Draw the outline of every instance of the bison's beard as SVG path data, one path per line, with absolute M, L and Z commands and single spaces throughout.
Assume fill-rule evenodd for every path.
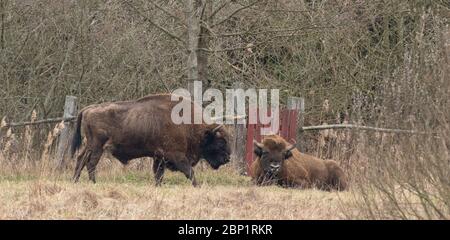
M 210 166 L 215 170 L 219 169 L 221 165 L 222 164 L 211 164 L 210 162 Z
M 219 167 L 229 162 L 229 156 L 226 154 L 210 154 L 212 155 L 208 155 L 204 156 L 205 159 L 214 170 L 221 168 Z
M 206 158 L 207 161 L 211 167 L 215 170 L 219 169 L 220 167 L 221 166 L 227 163 L 228 162 L 224 157 L 223 159 L 219 157 L 215 157 L 217 158 Z

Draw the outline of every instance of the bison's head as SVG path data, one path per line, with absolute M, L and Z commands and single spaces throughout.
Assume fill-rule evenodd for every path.
M 283 166 L 284 162 L 292 156 L 291 150 L 296 147 L 293 145 L 286 145 L 284 141 L 277 141 L 273 139 L 269 138 L 260 143 L 254 140 L 254 153 L 258 156 L 260 160 L 260 164 L 265 176 L 270 179 L 277 179 Z
M 223 130 L 223 125 L 220 125 L 210 130 L 206 130 L 201 146 L 202 156 L 210 164 L 213 169 L 218 169 L 222 165 L 228 163 L 230 159 L 230 149 L 228 141 L 228 136 L 224 129 Z

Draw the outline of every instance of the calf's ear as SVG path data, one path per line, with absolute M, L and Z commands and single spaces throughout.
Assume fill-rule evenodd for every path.
M 284 156 L 285 159 L 290 159 L 288 158 L 292 157 L 292 152 L 290 150 L 286 150 L 288 151 L 285 151 Z
M 263 149 L 262 150 L 263 145 L 262 144 L 257 142 L 258 141 L 253 140 L 254 146 L 254 153 L 259 157 L 263 156 L 262 155 Z

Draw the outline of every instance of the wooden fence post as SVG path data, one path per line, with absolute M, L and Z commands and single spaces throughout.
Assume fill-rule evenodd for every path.
M 304 125 L 304 119 L 305 107 L 304 98 L 298 97 L 288 97 L 287 106 L 288 110 L 298 110 L 297 126 L 298 130 L 297 139 L 296 138 L 297 144 L 296 143 L 297 148 L 301 151 L 305 151 L 303 131 L 302 128 Z
M 246 136 L 247 132 L 246 127 L 246 123 L 240 125 L 238 119 L 236 119 L 233 124 L 234 134 L 231 145 L 232 149 L 232 161 L 234 165 L 238 171 L 241 175 L 245 175 L 247 170 L 245 158 L 246 150 Z M 233 85 L 233 89 L 243 89 L 243 83 L 239 82 L 235 82 Z M 237 109 L 237 99 L 245 99 L 244 96 L 237 96 L 234 100 L 234 108 L 236 112 Z M 236 93 L 238 94 L 244 93 L 240 91 Z M 235 112 L 234 115 L 236 116 L 239 113 Z
M 65 157 L 71 142 L 70 143 L 70 138 L 73 132 L 73 129 L 75 125 L 75 122 L 64 122 L 64 129 L 62 130 L 58 141 L 57 154 L 56 158 L 57 162 L 57 169 L 62 170 L 65 166 L 66 162 L 65 161 Z M 63 118 L 76 117 L 77 113 L 77 97 L 73 96 L 66 96 L 64 108 L 64 113 Z

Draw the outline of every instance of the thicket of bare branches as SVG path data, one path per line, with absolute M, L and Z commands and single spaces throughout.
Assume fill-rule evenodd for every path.
M 445 69 L 437 69 L 435 62 L 444 53 L 438 42 L 448 30 L 448 5 L 443 1 L 296 1 L 292 0 L 276 1 L 263 0 L 247 1 L 194 1 L 203 15 L 201 25 L 209 43 L 197 51 L 200 59 L 203 51 L 207 57 L 207 64 L 205 84 L 221 88 L 230 87 L 234 81 L 241 81 L 248 87 L 281 88 L 284 95 L 294 95 L 306 97 L 309 122 L 335 121 L 335 114 L 349 112 L 354 118 L 373 122 L 386 105 L 394 105 L 401 117 L 420 111 L 422 106 L 433 103 L 434 90 L 438 87 L 434 76 L 411 68 L 418 65 L 423 69 L 432 68 L 435 74 Z M 177 1 L 54 1 L 49 0 L 29 1 L 2 0 L 1 17 L 1 91 L 0 114 L 16 121 L 28 119 L 35 108 L 41 118 L 60 116 L 65 94 L 79 96 L 83 105 L 110 100 L 129 99 L 188 85 L 188 16 L 184 3 Z M 322 107 L 325 98 L 329 100 L 330 113 L 324 113 Z
M 0 117 L 6 117 L 6 122 L 58 117 L 62 115 L 65 94 L 79 97 L 81 106 L 99 102 L 137 98 L 152 93 L 167 92 L 179 87 L 187 87 L 188 82 L 197 79 L 204 83 L 204 87 L 229 88 L 237 80 L 247 87 L 280 88 L 283 102 L 288 95 L 305 97 L 306 106 L 305 125 L 314 124 L 348 122 L 397 128 L 412 129 L 438 133 L 430 136 L 400 136 L 359 132 L 331 131 L 307 134 L 308 151 L 325 158 L 336 158 L 354 172 L 354 179 L 370 177 L 362 186 L 371 186 L 370 191 L 378 193 L 386 202 L 379 202 L 379 198 L 365 198 L 361 206 L 368 206 L 365 217 L 378 218 L 395 217 L 444 218 L 449 216 L 447 175 L 439 171 L 449 170 L 449 140 L 450 60 L 450 4 L 446 1 L 401 0 L 397 1 L 327 0 L 194 0 L 184 1 L 130 0 L 124 1 L 102 0 L 59 1 L 47 0 L 20 1 L 0 0 Z M 0 128 L 0 146 L 3 154 L 12 147 L 23 144 L 27 150 L 19 153 L 30 158 L 29 148 L 43 148 L 47 134 L 54 126 L 10 130 Z M 423 206 L 421 210 L 406 210 L 398 205 L 397 186 L 406 191 L 401 198 L 413 194 Z M 393 215 L 381 211 L 382 206 L 389 208 Z

